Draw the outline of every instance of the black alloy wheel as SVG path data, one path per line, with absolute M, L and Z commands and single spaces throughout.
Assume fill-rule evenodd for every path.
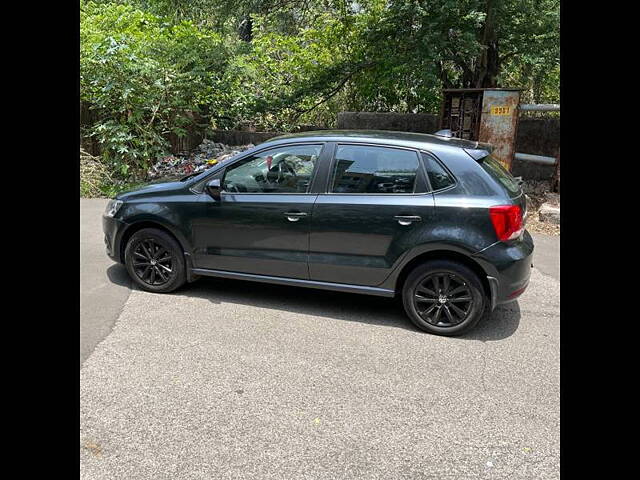
M 136 274 L 140 280 L 150 285 L 161 285 L 166 284 L 170 280 L 174 273 L 173 268 L 173 256 L 166 246 L 162 245 L 154 238 L 146 238 L 139 241 L 133 249 L 133 267 Z
M 449 336 L 459 335 L 474 327 L 484 315 L 487 303 L 484 288 L 477 274 L 464 264 L 449 260 L 429 260 L 415 268 L 410 272 L 405 281 L 402 290 L 403 305 L 408 316 L 415 325 L 424 331 L 435 334 Z
M 462 278 L 452 273 L 434 273 L 425 277 L 414 289 L 413 300 L 416 311 L 425 321 L 434 326 L 449 327 L 459 324 L 464 321 L 472 310 L 473 300 L 470 289 Z
M 162 230 L 153 228 L 146 228 L 134 233 L 128 241 L 125 250 L 125 264 L 130 276 L 138 286 L 145 290 L 158 293 L 172 292 L 186 282 L 186 270 L 183 249 L 173 236 Z

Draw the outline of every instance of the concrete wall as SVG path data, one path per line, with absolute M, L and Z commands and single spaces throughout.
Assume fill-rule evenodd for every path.
M 234 146 L 252 144 L 256 145 L 277 136 L 283 135 L 283 132 L 256 132 L 232 130 L 214 130 L 212 133 L 207 135 L 207 138 L 215 142 L 223 143 L 229 145 Z
M 548 156 L 557 157 L 560 146 L 560 118 L 520 118 L 517 135 L 516 146 L 516 152 Z M 540 165 L 514 160 L 512 167 L 512 173 L 517 176 L 521 176 L 525 179 L 532 180 L 544 180 L 551 179 L 554 174 L 555 166 Z
M 406 131 L 424 133 L 433 133 L 439 129 L 439 116 L 432 114 L 372 113 L 374 112 L 340 112 L 338 116 L 337 129 L 365 129 Z M 519 122 L 516 143 L 516 151 L 524 153 L 551 156 L 556 156 L 560 145 L 560 118 L 529 118 L 523 117 Z M 554 175 L 554 166 L 539 165 L 515 160 L 512 166 L 512 174 L 531 180 L 544 180 L 549 179 Z
M 337 129 L 357 129 L 390 130 L 424 133 L 433 133 L 439 129 L 439 116 L 434 114 L 375 113 L 371 112 L 342 112 L 338 114 Z M 520 117 L 516 143 L 516 152 L 549 156 L 556 156 L 560 145 L 560 118 L 534 118 Z M 245 145 L 251 143 L 256 145 L 284 133 L 280 132 L 257 132 L 234 130 L 216 130 L 206 135 L 208 139 L 230 145 Z M 550 180 L 554 172 L 554 166 L 538 165 L 514 160 L 511 173 L 529 180 Z M 182 138 L 169 136 L 173 153 L 187 152 L 197 147 L 203 139 L 203 133 L 194 132 Z M 100 155 L 99 146 L 94 139 L 81 139 L 83 147 L 93 155 Z M 307 125 L 298 129 L 302 131 L 320 129 L 318 127 Z M 85 109 L 80 111 L 86 119 L 92 113 Z
M 277 136 L 285 135 L 285 132 L 261 132 L 238 130 L 214 130 L 207 135 L 207 138 L 215 142 L 223 143 L 232 146 L 252 144 L 256 145 Z M 318 130 L 322 130 L 322 127 L 311 125 L 300 125 L 297 130 L 298 132 Z
M 337 120 L 337 129 L 362 129 L 385 130 L 391 130 L 424 133 L 433 133 L 438 130 L 439 120 L 438 115 L 426 114 L 381 113 L 367 112 L 339 112 Z

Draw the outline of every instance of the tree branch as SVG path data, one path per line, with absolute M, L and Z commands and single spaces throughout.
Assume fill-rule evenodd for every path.
M 349 73 L 325 96 L 308 109 L 300 110 L 296 109 L 296 114 L 291 120 L 297 121 L 300 116 L 310 112 L 322 104 L 326 102 L 336 95 L 353 76 L 366 68 L 373 66 L 377 62 L 368 62 L 361 65 Z

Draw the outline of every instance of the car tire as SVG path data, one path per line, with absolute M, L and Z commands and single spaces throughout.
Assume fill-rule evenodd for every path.
M 134 233 L 128 241 L 125 250 L 125 265 L 130 276 L 139 287 L 147 291 L 157 293 L 167 293 L 175 290 L 186 282 L 186 270 L 183 250 L 174 237 L 161 230 L 153 228 L 145 228 Z
M 461 335 L 475 327 L 485 314 L 487 303 L 484 289 L 478 276 L 468 267 L 460 263 L 447 260 L 430 260 L 418 266 L 411 271 L 403 285 L 402 298 L 404 308 L 411 321 L 422 330 L 436 335 L 451 336 Z

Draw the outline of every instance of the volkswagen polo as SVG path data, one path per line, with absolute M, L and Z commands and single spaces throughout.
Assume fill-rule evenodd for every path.
M 170 292 L 202 276 L 209 276 L 401 298 L 407 317 L 420 329 L 438 335 L 458 335 L 469 330 L 498 305 L 516 300 L 528 286 L 534 241 L 524 227 L 527 201 L 517 180 L 492 156 L 490 146 L 448 136 L 384 131 L 345 131 L 335 130 L 286 135 L 269 140 L 199 174 L 122 193 L 109 203 L 102 220 L 108 256 L 125 265 L 133 281 L 142 289 L 158 293 Z

